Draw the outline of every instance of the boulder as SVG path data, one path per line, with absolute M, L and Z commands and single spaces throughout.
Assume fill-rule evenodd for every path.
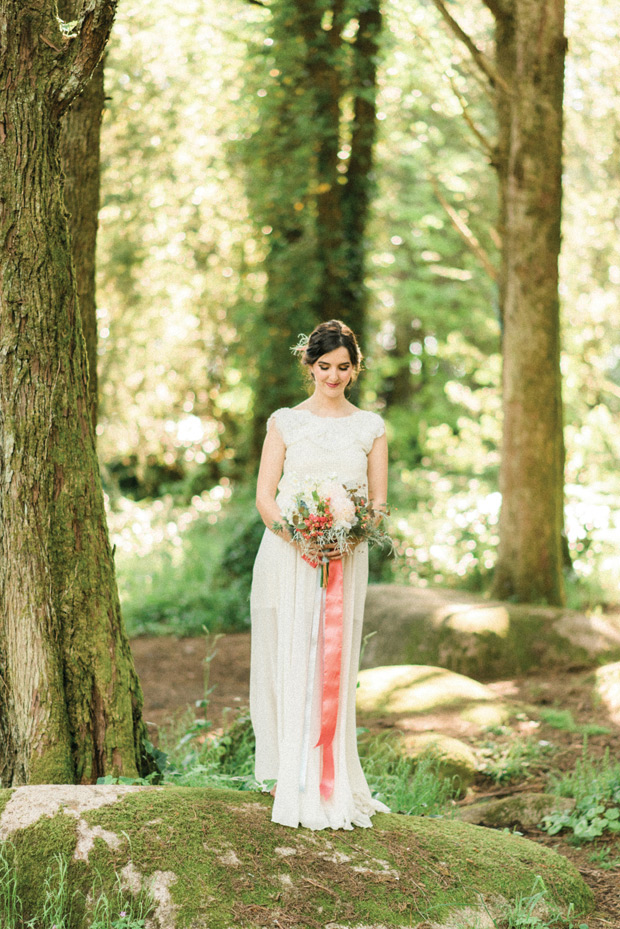
M 368 590 L 365 614 L 365 631 L 378 633 L 367 640 L 361 667 L 367 668 L 380 665 L 421 664 L 437 665 L 484 681 L 497 680 L 538 670 L 590 667 L 600 663 L 601 656 L 610 661 L 620 659 L 620 614 L 605 616 L 552 607 L 533 606 L 488 600 L 478 595 L 460 591 L 387 585 L 371 585 Z
M 357 706 L 359 714 L 368 718 L 379 717 L 388 718 L 393 725 L 409 728 L 408 723 L 412 717 L 451 712 L 473 726 L 479 728 L 503 723 L 514 710 L 501 701 L 491 689 L 477 681 L 439 667 L 416 665 L 389 665 L 362 670 L 358 675 Z
M 575 800 L 544 793 L 524 792 L 515 795 L 483 801 L 459 808 L 455 814 L 461 821 L 494 828 L 511 828 L 515 827 L 527 830 L 537 828 L 545 817 L 556 811 L 567 812 L 575 808 Z
M 471 925 L 491 920 L 520 895 L 529 895 L 537 875 L 547 883 L 550 902 L 583 914 L 592 908 L 592 894 L 574 867 L 563 856 L 519 837 L 455 821 L 384 814 L 376 815 L 373 829 L 350 832 L 295 830 L 270 823 L 271 798 L 253 793 L 198 788 L 58 785 L 0 790 L 0 835 L 7 887 L 15 877 L 24 920 L 40 920 L 46 897 L 57 889 L 64 868 L 64 900 L 72 900 L 71 929 L 89 925 L 91 912 L 102 892 L 128 913 L 137 897 L 150 901 L 146 926 L 152 929 L 229 929 L 281 925 L 310 929 L 346 927 L 455 926 L 466 911 Z
M 396 737 L 399 748 L 403 755 L 417 760 L 430 757 L 436 762 L 438 775 L 448 779 L 456 779 L 459 793 L 463 793 L 473 782 L 476 776 L 478 766 L 476 757 L 470 746 L 458 739 L 438 733 L 403 733 Z
M 595 672 L 594 683 L 595 694 L 598 699 L 604 706 L 607 712 L 608 717 L 615 725 L 620 725 L 620 661 L 602 666 Z

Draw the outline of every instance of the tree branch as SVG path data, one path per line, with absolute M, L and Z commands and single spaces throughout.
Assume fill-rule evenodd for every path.
M 448 74 L 447 76 L 452 90 L 456 97 L 461 107 L 463 117 L 473 133 L 480 143 L 484 151 L 493 162 L 496 156 L 496 147 L 475 123 L 469 112 L 469 108 L 465 98 L 461 93 L 452 77 Z
M 484 53 L 480 50 L 452 16 L 445 4 L 444 0 L 431 0 L 450 28 L 453 33 L 466 47 L 469 51 L 473 59 L 483 73 L 487 78 L 493 88 L 500 86 L 508 93 L 509 89 L 503 80 L 497 73 L 492 63 Z
M 435 194 L 440 204 L 447 214 L 452 224 L 464 241 L 480 262 L 493 281 L 497 281 L 498 277 L 498 271 L 491 260 L 488 254 L 467 224 L 454 208 L 451 206 L 441 192 L 437 179 L 431 175 L 430 178 Z
M 62 113 L 80 93 L 92 74 L 102 55 L 109 37 L 115 14 L 118 0 L 85 0 L 78 16 L 75 32 L 66 38 L 67 44 L 63 54 L 60 85 L 55 96 Z
M 510 14 L 510 8 L 509 3 L 504 0 L 481 0 L 487 7 L 496 19 L 500 19 Z

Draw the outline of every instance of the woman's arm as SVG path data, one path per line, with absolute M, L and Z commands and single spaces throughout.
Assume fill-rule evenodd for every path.
M 274 422 L 272 422 L 268 430 L 263 446 L 257 482 L 256 497 L 256 505 L 260 515 L 268 529 L 273 530 L 273 524 L 282 520 L 282 515 L 275 500 L 277 489 L 282 473 L 286 449 L 284 442 Z M 291 540 L 290 532 L 283 530 L 279 535 L 287 541 Z
M 388 472 L 388 452 L 387 439 L 385 433 L 376 438 L 368 455 L 368 491 L 369 499 L 377 510 L 385 507 L 387 500 Z

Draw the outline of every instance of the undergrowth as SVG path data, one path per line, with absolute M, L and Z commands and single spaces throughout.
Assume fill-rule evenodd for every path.
M 537 876 L 529 894 L 518 895 L 513 903 L 506 905 L 500 922 L 493 920 L 496 929 L 588 929 L 587 924 L 577 920 L 572 903 L 569 907 L 567 912 L 563 912 L 552 899 L 546 886 L 541 877 Z
M 586 736 L 591 735 L 607 735 L 612 731 L 607 727 L 592 723 L 584 724 L 581 725 L 576 723 L 570 710 L 553 708 L 543 708 L 540 712 L 540 717 L 542 721 L 552 728 L 562 731 L 581 734 Z
M 620 762 L 610 759 L 609 748 L 601 759 L 594 759 L 589 756 L 587 748 L 587 736 L 584 739 L 581 758 L 577 760 L 574 770 L 569 772 L 549 775 L 549 789 L 558 796 L 574 798 L 576 802 L 574 809 L 569 811 L 555 811 L 544 818 L 543 826 L 549 834 L 554 835 L 565 829 L 572 833 L 572 841 L 577 844 L 595 839 L 606 833 L 620 833 Z
M 28 918 L 24 915 L 22 902 L 18 894 L 18 870 L 13 866 L 14 850 L 9 840 L 0 844 L 0 929 L 67 929 L 75 924 L 74 912 L 75 898 L 79 891 L 70 892 L 67 874 L 67 860 L 60 854 L 56 854 L 47 867 L 43 888 L 43 897 L 40 909 Z M 100 875 L 95 871 L 93 886 L 84 902 L 88 929 L 145 929 L 148 918 L 154 907 L 154 901 L 146 890 L 133 895 L 122 888 L 118 874 L 115 891 L 111 897 L 105 894 Z
M 231 721 L 218 728 L 209 717 L 209 698 L 212 691 L 209 681 L 211 663 L 216 654 L 219 635 L 212 636 L 202 627 L 208 639 L 204 664 L 204 697 L 196 702 L 196 709 L 203 712 L 198 715 L 190 710 L 172 719 L 159 729 L 159 747 L 152 752 L 160 771 L 146 779 L 115 778 L 109 775 L 98 780 L 101 784 L 121 783 L 132 784 L 158 783 L 189 787 L 229 788 L 243 791 L 271 789 L 273 783 L 258 783 L 254 776 L 254 734 L 247 709 L 238 711 Z M 360 757 L 371 792 L 394 811 L 414 815 L 441 815 L 447 811 L 460 786 L 457 778 L 448 779 L 440 777 L 438 763 L 432 756 L 418 760 L 406 757 L 391 741 L 381 735 L 360 743 Z
M 460 786 L 457 778 L 445 778 L 440 776 L 438 762 L 430 756 L 423 757 L 418 760 L 405 757 L 389 737 L 378 735 L 360 744 L 360 756 L 366 779 L 373 795 L 390 807 L 391 811 L 412 815 L 441 815 L 447 812 L 454 797 L 458 794 Z
M 529 738 L 515 737 L 506 743 L 487 740 L 480 745 L 479 752 L 483 759 L 479 770 L 497 784 L 502 784 L 527 778 L 541 765 L 553 750 L 553 746 L 548 741 Z

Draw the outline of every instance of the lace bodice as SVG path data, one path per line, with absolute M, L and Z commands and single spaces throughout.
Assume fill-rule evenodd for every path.
M 286 452 L 282 477 L 278 487 L 278 494 L 290 494 L 293 490 L 293 483 L 308 478 L 325 478 L 333 476 L 342 483 L 367 489 L 367 457 L 376 438 L 384 433 L 385 427 L 382 418 L 374 412 L 360 410 L 340 418 L 318 416 L 305 409 L 281 408 L 272 414 L 267 424 L 267 428 L 274 422 L 286 446 Z

